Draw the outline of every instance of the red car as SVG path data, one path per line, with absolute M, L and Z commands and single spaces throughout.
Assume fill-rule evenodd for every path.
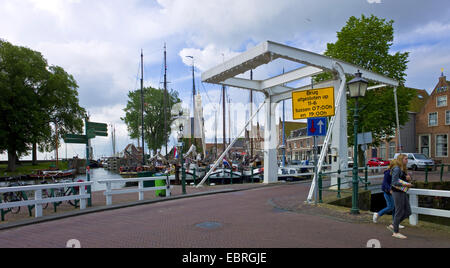
M 370 158 L 367 164 L 370 167 L 388 166 L 389 166 L 390 162 L 391 161 L 384 160 L 381 158 Z

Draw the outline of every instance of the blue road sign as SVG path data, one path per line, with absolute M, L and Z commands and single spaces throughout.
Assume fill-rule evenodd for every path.
M 308 118 L 308 125 L 307 130 L 308 128 L 308 136 L 326 136 L 327 132 L 327 118 L 321 117 L 323 118 Z

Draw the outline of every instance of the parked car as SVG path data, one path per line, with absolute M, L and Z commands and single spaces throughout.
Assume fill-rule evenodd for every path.
M 370 167 L 388 166 L 389 166 L 390 162 L 391 161 L 384 160 L 381 158 L 376 157 L 368 160 L 367 165 Z
M 435 166 L 435 162 L 431 159 L 426 156 L 427 155 L 416 153 L 401 153 L 407 155 L 408 159 L 407 169 L 412 169 L 416 171 L 416 170 L 420 169 L 424 169 L 428 166 L 429 168 L 433 168 Z M 399 154 L 400 153 L 395 154 L 394 159 L 398 159 L 397 158 Z

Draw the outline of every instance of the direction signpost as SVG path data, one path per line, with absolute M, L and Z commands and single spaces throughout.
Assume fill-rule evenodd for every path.
M 90 176 L 88 166 L 89 168 L 90 143 L 90 139 L 94 139 L 96 136 L 100 136 L 107 137 L 108 133 L 107 124 L 101 123 L 88 122 L 86 117 L 85 122 L 85 135 L 71 134 L 67 134 L 64 139 L 65 143 L 74 144 L 86 144 L 86 176 L 88 183 L 90 180 Z M 92 206 L 92 201 L 90 197 L 88 200 L 88 206 Z M 88 194 L 91 195 L 91 186 L 88 186 Z

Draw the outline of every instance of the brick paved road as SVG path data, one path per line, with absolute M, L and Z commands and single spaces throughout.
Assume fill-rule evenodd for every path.
M 403 232 L 410 237 L 405 241 L 393 239 L 384 224 L 355 223 L 345 219 L 323 214 L 320 210 L 303 204 L 310 184 L 278 185 L 277 186 L 252 190 L 171 201 L 86 215 L 50 222 L 38 224 L 0 232 L 0 247 L 50 247 L 63 248 L 69 239 L 78 239 L 83 247 L 157 247 L 196 248 L 200 247 L 237 248 L 324 247 L 365 247 L 369 239 L 378 239 L 383 247 L 450 247 L 450 233 L 431 231 L 415 228 L 409 228 Z M 196 227 L 196 225 L 205 222 L 216 222 L 222 225 L 216 229 Z M 294 211 L 287 211 L 281 208 L 290 208 Z

